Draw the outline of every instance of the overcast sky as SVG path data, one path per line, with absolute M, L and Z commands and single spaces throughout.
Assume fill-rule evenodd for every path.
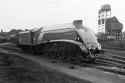
M 85 25 L 91 28 L 96 32 L 98 31 L 98 10 L 100 10 L 101 6 L 105 4 L 111 4 L 112 16 L 116 16 L 121 23 L 123 23 L 123 27 L 125 24 L 125 14 L 124 10 L 125 6 L 125 1 L 123 0 L 0 0 L 0 29 L 3 29 L 4 31 L 8 31 L 14 28 L 15 29 L 26 29 L 39 28 L 43 26 L 53 25 L 57 24 L 70 23 L 74 20 L 78 19 L 82 19 L 84 24 Z

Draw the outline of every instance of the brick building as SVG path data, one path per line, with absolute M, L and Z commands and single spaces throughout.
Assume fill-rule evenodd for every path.
M 120 23 L 118 19 L 114 16 L 111 18 L 106 19 L 106 34 L 113 35 L 120 35 L 122 33 L 123 25 L 124 24 Z

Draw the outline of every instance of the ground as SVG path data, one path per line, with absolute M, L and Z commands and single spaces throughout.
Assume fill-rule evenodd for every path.
M 103 49 L 105 52 L 106 53 L 115 55 L 120 56 L 121 56 L 125 57 L 125 51 L 121 50 L 109 49 Z
M 0 83 L 91 83 L 90 81 L 78 79 L 73 77 L 69 76 L 66 75 L 55 71 L 51 69 L 46 68 L 39 65 L 39 64 L 29 60 L 23 58 L 18 56 L 16 56 L 9 54 L 0 53 Z
M 66 75 L 62 73 L 60 73 L 51 69 L 49 69 L 45 67 L 43 67 L 37 63 L 34 62 L 23 58 L 8 54 L 2 53 L 0 53 L 0 83 L 92 83 L 92 82 L 85 80 L 78 79 L 71 76 Z M 125 53 L 124 50 L 120 51 L 121 50 L 116 50 L 115 48 L 115 50 L 104 48 L 103 49 L 105 52 L 106 50 L 106 53 L 116 54 L 122 56 L 124 56 Z M 9 49 L 14 49 L 17 47 L 14 45 L 7 44 L 5 44 L 0 45 L 0 47 L 4 47 L 4 46 Z M 112 78 L 109 78 L 111 76 L 104 76 L 110 79 Z M 121 83 L 125 83 L 123 82 L 125 81 L 121 82 Z M 106 47 L 108 46 L 107 44 Z M 89 74 L 91 74 L 90 72 Z M 113 80 L 115 80 L 114 78 Z M 117 79 L 118 81 L 118 78 Z

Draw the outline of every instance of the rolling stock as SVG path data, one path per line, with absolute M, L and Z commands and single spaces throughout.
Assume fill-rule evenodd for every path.
M 82 20 L 76 20 L 72 22 L 74 23 L 70 23 L 59 25 L 48 26 L 37 29 L 33 29 L 29 31 L 21 32 L 18 35 L 18 45 L 23 51 L 32 53 L 36 53 L 43 54 L 45 56 L 47 56 L 55 58 L 69 60 L 73 60 L 77 62 L 80 62 L 84 60 L 91 61 L 95 59 L 97 55 L 101 53 L 101 46 L 98 42 L 96 37 L 93 31 L 90 29 L 84 26 L 83 27 Z

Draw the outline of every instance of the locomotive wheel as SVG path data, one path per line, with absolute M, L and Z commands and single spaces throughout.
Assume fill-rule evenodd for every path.
M 31 53 L 31 48 L 27 46 L 27 53 Z
M 63 58 L 60 56 L 60 52 L 56 52 L 56 58 L 60 60 Z
M 22 46 L 20 47 L 23 52 L 24 50 L 24 46 Z
M 27 49 L 25 45 L 23 49 L 25 53 L 26 51 L 27 53 Z
M 71 54 L 70 49 L 67 45 L 64 51 L 65 60 L 68 62 L 72 61 L 71 60 L 71 57 L 70 54 L 71 56 L 70 52 Z
M 34 51 L 34 47 L 30 47 L 30 51 L 33 55 L 35 52 Z
M 59 47 L 61 47 L 61 50 L 59 52 L 59 58 L 63 60 L 61 61 L 66 61 L 67 57 L 68 57 L 66 45 L 64 44 L 63 44 Z
M 74 49 L 74 52 L 72 56 L 71 57 L 71 62 L 77 64 L 79 64 L 82 60 L 83 58 L 79 51 L 77 52 L 76 53 Z
M 26 53 L 31 53 L 31 51 L 30 47 L 26 46 Z
M 60 60 L 65 61 L 66 59 L 65 52 L 63 51 L 62 50 L 59 54 L 60 59 L 59 57 Z
M 55 53 L 52 51 L 50 54 L 50 58 L 55 58 Z
M 83 60 L 83 56 L 79 53 L 76 54 L 76 60 L 75 58 L 76 62 L 77 63 L 81 63 Z
M 48 45 L 46 45 L 44 46 L 42 51 L 44 56 L 48 57 L 50 54 L 50 52 L 48 50 Z

